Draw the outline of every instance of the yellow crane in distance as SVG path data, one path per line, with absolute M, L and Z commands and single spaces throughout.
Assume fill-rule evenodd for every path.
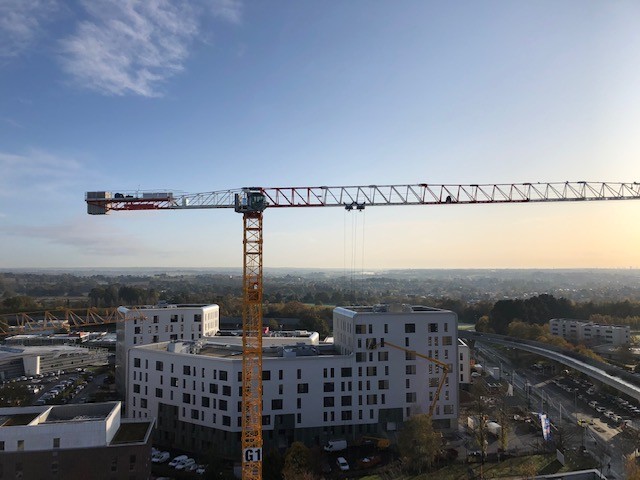
M 127 192 L 92 191 L 85 194 L 88 214 L 103 215 L 113 211 L 211 209 L 225 208 L 232 209 L 243 215 L 244 230 L 243 293 L 242 457 L 242 480 L 262 480 L 262 304 L 263 282 L 262 259 L 263 252 L 262 229 L 263 212 L 267 208 L 336 207 L 360 210 L 372 206 L 454 205 L 590 201 L 640 199 L 640 182 L 621 183 L 603 182 L 567 182 L 552 183 L 468 184 L 408 184 L 353 186 L 277 187 L 251 187 L 193 194 L 175 194 L 169 191 Z
M 436 392 L 430 405 L 428 413 L 429 417 L 432 417 L 436 406 L 439 399 L 440 393 L 447 379 L 447 377 L 450 371 L 450 367 L 445 363 L 439 360 L 417 352 L 413 350 L 403 347 L 394 344 L 385 340 L 386 341 L 380 343 L 380 348 L 388 346 L 400 350 L 431 362 L 435 364 L 442 369 L 442 372 Z

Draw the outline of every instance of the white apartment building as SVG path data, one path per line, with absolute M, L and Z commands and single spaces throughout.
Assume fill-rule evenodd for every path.
M 204 336 L 213 336 L 219 331 L 219 306 L 214 304 L 204 305 L 160 304 L 155 306 L 125 307 L 119 307 L 119 311 L 124 314 L 125 320 L 117 324 L 116 331 L 116 386 L 120 392 L 124 392 L 127 381 L 127 359 L 129 349 L 135 346 L 177 340 L 197 340 Z
M 630 326 L 624 326 L 600 324 L 570 319 L 551 319 L 549 322 L 551 334 L 559 336 L 570 341 L 579 342 L 584 342 L 592 344 L 597 344 L 628 345 L 630 342 Z
M 285 447 L 298 440 L 309 444 L 321 444 L 334 437 L 355 438 L 363 434 L 379 434 L 393 437 L 400 424 L 414 414 L 428 412 L 443 372 L 436 364 L 416 356 L 414 352 L 448 363 L 450 369 L 433 414 L 434 426 L 443 429 L 453 429 L 457 426 L 458 404 L 458 365 L 457 316 L 453 312 L 421 307 L 406 306 L 395 308 L 378 306 L 338 308 L 334 310 L 334 344 L 319 343 L 317 333 L 301 332 L 295 337 L 263 337 L 263 434 L 266 452 L 271 446 Z M 127 412 L 130 417 L 138 419 L 157 417 L 156 442 L 192 451 L 205 451 L 213 445 L 225 455 L 239 455 L 241 428 L 242 349 L 239 337 L 214 337 L 195 342 L 174 341 L 134 347 L 130 350 L 128 364 Z
M 467 344 L 463 340 L 458 338 L 458 347 L 459 363 L 458 370 L 459 380 L 458 380 L 460 384 L 471 384 L 471 363 L 470 350 Z

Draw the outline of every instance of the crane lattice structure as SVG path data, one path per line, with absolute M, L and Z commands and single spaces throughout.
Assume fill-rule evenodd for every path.
M 91 308 L 81 311 L 71 309 L 13 313 L 0 315 L 0 337 L 10 335 L 27 334 L 60 329 L 68 331 L 74 328 L 92 327 L 116 323 L 125 320 L 124 315 L 116 309 L 104 309 Z
M 285 187 L 251 187 L 193 194 L 177 194 L 169 191 L 112 193 L 107 191 L 87 192 L 85 198 L 89 214 L 102 215 L 114 211 L 207 209 L 227 208 L 243 214 L 244 224 L 243 297 L 243 375 L 242 420 L 243 480 L 260 480 L 262 475 L 262 294 L 263 290 L 262 257 L 263 252 L 262 229 L 263 211 L 268 208 L 311 207 L 337 207 L 360 210 L 372 206 L 450 205 L 561 202 L 640 199 L 640 182 L 621 183 L 577 181 L 579 182 L 489 184 L 425 184 L 349 186 Z

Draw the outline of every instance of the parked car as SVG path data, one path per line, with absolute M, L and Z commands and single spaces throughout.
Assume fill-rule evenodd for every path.
M 187 470 L 191 465 L 195 465 L 196 461 L 192 458 L 187 458 L 187 459 L 177 464 L 175 467 L 176 470 Z
M 345 458 L 343 457 L 338 457 L 336 461 L 337 465 L 341 471 L 348 471 L 349 469 L 349 465 Z
M 169 463 L 170 468 L 171 467 L 174 467 L 180 463 L 181 463 L 189 458 L 187 455 L 180 455 L 176 457 Z
M 163 463 L 169 460 L 170 456 L 169 452 L 163 451 L 159 451 L 152 455 L 152 462 L 155 463 Z

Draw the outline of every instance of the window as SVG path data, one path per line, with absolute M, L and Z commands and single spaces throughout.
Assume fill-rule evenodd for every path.
M 231 396 L 231 387 L 228 385 L 223 385 L 222 388 L 222 395 L 227 396 Z
M 297 369 L 297 379 L 300 380 L 302 376 L 302 372 L 301 369 Z
M 146 398 L 142 398 L 140 401 L 140 407 L 146 409 L 147 407 L 147 400 Z
M 342 367 L 341 370 L 341 377 L 351 377 L 352 375 L 352 368 L 350 367 Z
M 220 400 L 219 403 L 219 409 L 225 411 L 227 411 L 228 407 L 228 404 L 226 400 Z
M 410 361 L 415 360 L 416 358 L 416 353 L 407 351 L 406 353 L 405 351 L 405 360 Z
M 341 415 L 341 419 L 344 421 L 348 421 L 352 419 L 352 413 L 349 409 L 348 411 L 342 411 Z
M 378 383 L 378 387 L 380 390 L 384 390 L 389 389 L 389 381 L 385 379 L 386 380 L 379 380 Z
M 230 426 L 231 421 L 229 416 L 224 415 L 222 418 L 222 424 L 225 426 Z
M 437 387 L 439 383 L 439 379 L 436 377 L 430 377 L 429 380 L 429 387 Z
M 183 403 L 190 404 L 191 402 L 191 395 L 188 393 L 183 393 L 182 398 L 183 396 L 182 401 Z
M 416 374 L 416 365 L 406 365 L 406 374 L 408 375 L 412 375 Z
M 378 361 L 380 362 L 384 361 L 388 361 L 388 351 L 383 351 L 385 352 L 378 352 Z
M 364 352 L 356 352 L 356 362 L 365 362 L 366 360 L 366 353 Z
M 297 385 L 297 392 L 300 393 L 308 393 L 309 389 L 308 387 L 308 383 L 302 383 Z
M 377 395 L 375 394 L 370 394 L 368 395 L 367 396 L 367 405 L 376 405 L 377 403 Z
M 376 376 L 377 374 L 377 367 L 375 366 L 368 366 L 366 370 L 367 377 L 368 376 Z
M 173 387 L 178 387 L 178 378 L 176 377 L 171 377 L 170 381 L 170 385 Z
M 140 358 L 134 358 L 134 367 L 136 368 L 140 368 L 141 366 L 141 362 Z
M 428 331 L 432 333 L 434 333 L 438 332 L 438 324 L 436 323 L 429 323 L 428 327 Z
M 211 383 L 210 385 L 209 392 L 213 394 L 217 394 L 218 392 L 218 385 L 216 384 Z
M 193 419 L 197 420 L 199 417 L 199 411 L 196 409 L 191 409 L 191 419 Z
M 444 414 L 453 414 L 453 405 L 444 405 Z
M 263 426 L 267 426 L 271 424 L 271 416 L 269 415 L 263 415 L 262 418 L 262 424 Z
M 184 365 L 183 368 L 183 374 L 186 375 L 190 375 L 190 366 L 186 365 Z
M 262 380 L 265 381 L 269 381 L 271 378 L 271 371 L 267 370 L 263 370 L 265 371 L 262 371 Z
M 341 405 L 344 406 L 351 406 L 352 404 L 352 397 L 350 396 L 342 396 L 341 399 Z
M 4 451 L 5 449 L 5 443 L 4 441 L 0 441 L 0 451 Z
M 176 313 L 175 315 L 171 315 L 170 320 L 170 322 L 174 322 L 172 323 L 178 322 L 178 316 Z
M 355 326 L 355 333 L 358 334 L 365 334 L 366 332 L 366 326 L 361 324 L 359 324 Z
M 202 320 L 202 314 L 194 314 L 194 322 L 201 322 Z
M 133 388 L 134 393 L 140 393 L 140 386 L 139 384 L 135 384 L 134 383 Z
M 413 323 L 408 323 L 410 324 L 405 324 L 405 333 L 415 333 L 415 324 Z
M 334 407 L 334 397 L 324 397 L 324 407 Z
M 228 375 L 229 374 L 225 371 L 220 370 L 222 371 L 219 372 L 220 380 L 223 381 L 227 381 Z
M 156 388 L 155 390 L 155 394 L 156 398 L 162 398 L 163 396 L 163 390 L 160 388 Z
M 415 403 L 416 401 L 417 396 L 415 392 L 407 392 L 406 395 L 406 403 Z
M 161 361 L 156 361 L 156 371 L 163 371 L 163 362 Z
M 272 399 L 271 406 L 272 410 L 282 410 L 283 408 L 283 400 L 281 399 Z
M 60 438 L 54 438 L 53 441 L 53 448 L 60 448 Z
M 324 392 L 333 392 L 334 390 L 334 383 L 332 382 L 325 382 L 324 385 Z

